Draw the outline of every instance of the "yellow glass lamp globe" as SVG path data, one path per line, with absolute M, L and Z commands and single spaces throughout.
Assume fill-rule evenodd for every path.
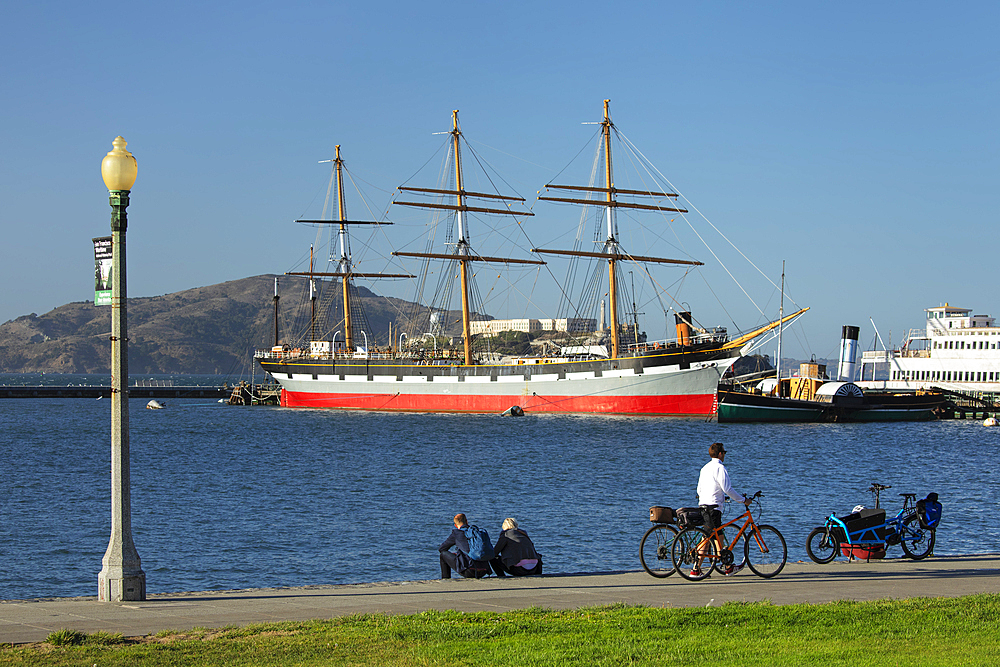
M 103 179 L 109 191 L 129 191 L 136 180 L 137 172 L 137 163 L 135 158 L 126 148 L 127 142 L 119 135 L 113 142 L 114 149 L 108 153 L 102 161 L 101 170 Z

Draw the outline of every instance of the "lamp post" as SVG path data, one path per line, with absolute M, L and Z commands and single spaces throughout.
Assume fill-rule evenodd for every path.
M 112 234 L 111 393 L 111 534 L 99 578 L 98 600 L 103 601 L 141 601 L 146 599 L 146 580 L 131 534 L 129 420 L 128 395 L 128 346 L 126 300 L 126 209 L 129 203 L 129 193 L 137 174 L 136 159 L 125 149 L 127 142 L 120 136 L 113 141 L 114 149 L 103 159 L 101 167 L 103 179 L 108 189 L 112 214 L 111 222 Z

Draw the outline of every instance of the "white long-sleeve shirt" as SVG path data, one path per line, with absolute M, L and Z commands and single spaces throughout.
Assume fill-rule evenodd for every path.
M 717 509 L 722 510 L 726 495 L 736 501 L 743 502 L 744 496 L 733 490 L 728 472 L 723 463 L 718 458 L 713 458 L 701 469 L 697 489 L 700 505 L 717 504 Z

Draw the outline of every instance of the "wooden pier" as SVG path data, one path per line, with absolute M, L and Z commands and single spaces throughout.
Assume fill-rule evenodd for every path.
M 244 381 L 234 386 L 228 400 L 228 405 L 279 405 L 281 388 L 279 384 L 264 384 L 252 385 Z
M 995 394 L 984 392 L 963 392 L 946 390 L 935 388 L 947 396 L 947 400 L 938 416 L 942 419 L 985 419 L 989 417 L 1000 417 L 1000 398 Z

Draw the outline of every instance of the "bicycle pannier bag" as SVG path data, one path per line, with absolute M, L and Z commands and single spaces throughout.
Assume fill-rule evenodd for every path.
M 675 523 L 676 519 L 674 510 L 668 507 L 656 506 L 650 507 L 650 521 L 656 523 Z
M 701 509 L 697 507 L 693 508 L 680 508 L 677 510 L 677 514 L 679 522 L 682 527 L 700 526 L 703 525 L 704 521 Z
M 931 529 L 936 528 L 940 520 L 942 512 L 942 505 L 938 500 L 938 494 L 931 493 L 924 499 L 917 501 L 917 507 L 920 525 L 922 529 Z

